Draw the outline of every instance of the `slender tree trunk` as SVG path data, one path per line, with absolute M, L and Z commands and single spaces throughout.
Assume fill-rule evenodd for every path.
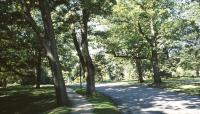
M 153 70 L 153 74 L 154 84 L 157 84 L 155 85 L 159 86 L 161 82 L 161 78 L 159 74 L 159 70 L 158 61 L 158 55 L 156 50 L 152 49 L 152 53 L 151 62 Z
M 59 107 L 60 106 L 67 105 L 68 103 L 68 99 L 66 91 L 66 89 L 60 65 L 58 56 L 56 43 L 55 36 L 53 28 L 52 21 L 50 13 L 49 5 L 47 0 L 39 0 L 39 5 L 41 12 L 44 26 L 45 34 L 45 39 L 44 43 L 47 44 L 48 48 L 46 48 L 47 56 L 49 60 L 51 67 L 54 83 L 55 90 L 57 103 Z
M 37 60 L 36 73 L 36 88 L 40 88 L 41 80 L 41 69 L 42 71 L 41 67 L 42 59 L 41 52 L 38 48 Z
M 2 79 L 2 87 L 5 88 L 7 87 L 7 78 L 6 77 Z
M 82 39 L 82 48 L 83 48 L 82 52 L 84 56 L 84 58 L 86 65 L 87 70 L 86 74 L 87 90 L 86 88 L 87 92 L 87 95 L 90 96 L 94 95 L 95 93 L 95 82 L 94 73 L 95 75 L 94 70 L 94 66 L 92 62 L 92 60 L 89 53 L 88 44 L 87 33 L 88 35 L 87 31 L 88 33 L 88 26 L 87 24 L 89 20 L 89 12 L 85 9 L 83 9 L 82 14 L 83 12 L 82 23 L 82 27 L 81 31 Z
M 83 70 L 83 74 L 85 74 L 86 70 L 86 64 L 81 50 L 79 42 L 77 40 L 75 29 L 74 24 L 73 27 L 72 36 L 75 47 L 76 50 L 80 61 L 80 86 L 82 89 L 82 81 L 81 77 L 82 73 L 82 68 Z
M 79 43 L 77 40 L 75 29 L 76 28 L 73 28 L 72 35 L 73 40 L 75 47 L 76 50 L 81 64 L 83 69 L 84 74 L 86 70 L 84 69 L 86 69 L 86 65 L 83 54 L 82 53 Z
M 142 66 L 141 59 L 135 59 L 136 65 L 138 76 L 138 80 L 141 84 L 142 83 L 144 82 L 143 77 L 143 71 Z
M 200 76 L 199 71 L 200 71 L 200 67 L 198 65 L 196 68 L 196 76 L 199 77 Z
M 80 77 L 80 88 L 82 88 L 82 68 L 80 64 L 80 69 L 79 73 Z

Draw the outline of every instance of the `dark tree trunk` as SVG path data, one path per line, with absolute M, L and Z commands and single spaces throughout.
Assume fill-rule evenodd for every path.
M 141 84 L 142 83 L 144 82 L 143 77 L 143 71 L 142 66 L 141 59 L 135 59 L 136 65 L 138 76 L 138 80 Z
M 159 74 L 159 70 L 158 61 L 158 55 L 156 50 L 152 49 L 152 53 L 151 62 L 153 70 L 153 74 L 154 84 L 157 84 L 155 85 L 159 86 L 161 82 L 161 78 Z
M 41 52 L 42 51 L 38 50 L 37 59 L 36 73 L 36 88 L 40 88 L 41 80 L 41 69 L 42 71 L 41 67 L 42 59 Z
M 77 53 L 81 64 L 83 69 L 84 74 L 86 70 L 85 69 L 86 65 L 83 54 L 82 53 L 79 43 L 77 40 L 75 29 L 76 28 L 73 28 L 72 35 L 73 40 Z
M 200 71 L 200 67 L 198 65 L 196 68 L 196 76 L 199 77 L 200 76 L 199 71 Z
M 152 50 L 151 65 L 152 63 L 153 73 L 154 83 L 156 86 L 160 86 L 161 80 L 160 73 L 158 72 L 160 72 L 158 61 L 158 57 L 157 48 L 156 50 L 157 46 L 158 41 L 157 43 L 157 37 L 158 33 L 155 26 L 154 18 L 151 18 L 150 21 L 151 33 L 152 37 L 150 42 L 149 42 L 151 46 Z
M 6 77 L 2 79 L 1 83 L 3 88 L 6 88 L 7 86 L 7 78 Z
M 90 57 L 86 57 L 87 71 L 87 75 L 86 79 L 87 83 L 87 95 L 91 96 L 95 94 L 95 86 L 94 71 L 94 67 L 92 61 Z
M 80 64 L 80 69 L 79 73 L 80 77 L 80 88 L 82 88 L 82 68 Z
M 94 66 L 92 62 L 92 60 L 89 53 L 88 44 L 87 34 L 88 30 L 88 26 L 87 24 L 89 20 L 89 12 L 85 9 L 83 9 L 82 14 L 83 12 L 82 23 L 82 27 L 81 32 L 82 38 L 82 42 L 81 42 L 83 50 L 82 49 L 83 56 L 84 54 L 84 58 L 86 65 L 87 70 L 86 73 L 87 78 L 86 76 L 87 87 L 86 89 L 88 97 L 89 96 L 91 96 L 95 94 L 95 82 L 94 73 L 95 75 L 94 70 Z
M 55 36 L 53 28 L 52 21 L 50 13 L 49 5 L 47 1 L 48 0 L 39 0 L 39 5 L 41 12 L 44 26 L 45 34 L 45 39 L 44 43 L 47 44 L 46 50 L 47 56 L 49 60 L 52 72 L 54 84 L 56 96 L 56 98 L 58 106 L 68 105 L 68 99 L 66 91 L 66 89 L 62 73 L 61 68 L 59 61 L 56 44 Z
M 81 78 L 82 72 L 82 68 L 83 70 L 83 74 L 85 74 L 86 70 L 86 64 L 81 50 L 80 45 L 78 41 L 76 36 L 75 27 L 74 27 L 72 32 L 72 36 L 75 47 L 76 50 L 80 61 L 80 86 L 82 89 L 82 78 L 81 80 L 82 76 Z

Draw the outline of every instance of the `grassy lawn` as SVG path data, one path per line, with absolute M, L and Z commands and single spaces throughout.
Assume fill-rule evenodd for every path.
M 185 78 L 172 78 L 163 80 L 163 82 L 161 86 L 161 87 L 175 91 L 185 92 L 186 93 L 192 95 L 200 95 L 200 78 L 187 78 L 183 77 Z
M 169 79 L 164 78 L 162 79 L 163 83 L 161 83 L 160 87 L 164 89 L 172 90 L 175 91 L 182 92 L 192 95 L 200 95 L 200 78 L 184 77 L 180 78 L 167 78 Z M 138 83 L 138 81 L 134 80 L 128 82 L 129 84 L 134 85 L 147 85 L 152 83 L 154 81 L 150 79 L 147 80 L 144 80 L 146 81 L 142 84 Z
M 184 92 L 191 95 L 200 95 L 200 86 L 198 86 L 194 84 L 188 84 L 174 83 L 164 82 L 161 86 L 161 87 L 171 90 L 175 91 Z
M 92 103 L 92 104 L 94 108 L 94 114 L 121 114 L 120 112 L 108 98 L 104 96 L 99 93 L 96 93 L 96 95 L 92 97 L 86 97 L 89 102 Z M 75 89 L 75 91 L 79 94 L 84 95 L 82 96 L 86 96 L 86 94 L 84 93 L 86 93 L 85 89 Z
M 56 104 L 54 92 L 54 88 L 49 86 L 50 87 L 43 87 L 39 89 L 36 89 L 30 86 L 23 87 L 19 86 L 14 86 L 16 87 L 0 88 L 0 114 L 68 114 L 70 110 L 69 109 L 68 107 L 57 107 Z

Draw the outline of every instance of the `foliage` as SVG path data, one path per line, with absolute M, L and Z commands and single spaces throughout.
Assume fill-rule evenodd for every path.
M 0 3 L 0 56 L 0 86 L 5 87 L 10 84 L 15 83 L 23 85 L 32 85 L 36 84 L 36 80 L 39 63 L 42 69 L 41 78 L 41 83 L 51 83 L 53 78 L 50 74 L 55 67 L 49 68 L 52 62 L 47 59 L 48 51 L 43 47 L 44 43 L 41 39 L 52 37 L 51 33 L 55 32 L 55 42 L 52 44 L 58 44 L 50 49 L 57 49 L 59 61 L 56 65 L 60 64 L 66 79 L 74 78 L 78 80 L 80 66 L 80 62 L 76 45 L 74 45 L 73 36 L 75 34 L 81 52 L 86 62 L 86 57 L 90 62 L 90 66 L 94 63 L 95 71 L 95 79 L 102 82 L 110 80 L 113 81 L 129 80 L 137 77 L 141 77 L 145 79 L 151 77 L 155 78 L 155 74 L 164 79 L 163 87 L 179 89 L 194 94 L 198 94 L 199 88 L 194 84 L 189 85 L 184 83 L 178 84 L 170 82 L 165 82 L 165 78 L 175 77 L 180 79 L 185 76 L 194 76 L 198 77 L 200 73 L 200 19 L 200 15 L 199 11 L 200 7 L 199 0 L 183 1 L 175 0 L 55 0 L 51 1 L 47 0 L 49 4 L 50 16 L 52 19 L 52 31 L 44 36 L 40 33 L 46 32 L 44 28 L 49 29 L 48 27 L 42 25 L 48 22 L 41 19 L 46 16 L 42 16 L 38 1 L 28 0 L 1 0 Z M 30 99 L 30 102 L 35 102 L 36 99 L 32 96 L 39 96 L 39 100 L 41 94 L 29 93 L 36 90 L 30 89 L 15 89 L 23 94 L 22 95 L 9 88 L 8 92 L 5 88 L 6 94 L 2 93 L 2 99 L 7 97 L 13 100 L 19 94 L 25 98 Z M 96 108 L 96 112 L 101 112 L 101 107 L 96 106 L 100 100 L 104 101 L 103 97 L 97 94 L 95 98 L 87 98 L 93 100 Z M 102 104 L 103 110 L 109 104 L 106 99 Z M 63 108 L 54 109 L 52 113 L 62 110 Z M 90 71 L 94 67 L 89 67 L 84 71 Z M 18 102 L 27 105 L 23 100 Z M 27 17 L 33 17 L 28 22 Z M 41 61 L 37 60 L 41 56 Z M 32 27 L 32 23 L 36 28 Z M 21 106 L 18 107 L 22 111 Z M 56 74 L 54 71 L 52 74 Z M 90 74 L 94 74 L 92 71 Z M 41 96 L 42 98 L 47 96 Z

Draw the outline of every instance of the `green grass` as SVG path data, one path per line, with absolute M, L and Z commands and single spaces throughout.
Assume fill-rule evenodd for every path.
M 92 104 L 94 108 L 94 114 L 121 114 L 120 112 L 108 98 L 104 96 L 99 93 L 96 93 L 96 95 L 92 97 L 86 97 L 89 102 L 92 103 Z M 77 93 L 82 95 L 85 96 L 87 95 L 84 93 L 86 93 L 85 89 L 76 89 L 76 91 Z
M 63 106 L 65 107 L 58 107 L 47 112 L 44 113 L 46 114 L 69 114 L 70 110 L 69 107 Z
M 200 78 L 187 77 L 183 77 L 179 78 L 178 77 L 174 77 L 174 78 L 163 79 L 163 83 L 161 84 L 161 88 L 162 88 L 175 91 L 182 92 L 192 95 L 200 95 Z
M 200 86 L 199 85 L 191 84 L 193 83 L 189 84 L 187 84 L 172 82 L 165 82 L 161 84 L 161 87 L 167 89 L 175 91 L 182 92 L 192 95 L 200 95 Z
M 161 83 L 160 88 L 166 89 L 174 91 L 188 93 L 186 94 L 193 95 L 200 95 L 200 78 L 185 77 L 177 78 L 179 77 L 176 77 L 172 78 L 167 78 L 169 79 L 163 78 L 162 81 L 164 83 Z M 151 79 L 147 79 L 149 80 L 145 80 L 143 84 L 138 83 L 138 81 L 136 80 L 129 81 L 127 82 L 131 85 L 147 85 L 152 83 L 154 81 Z
M 19 86 L 13 86 L 15 87 L 1 88 L 0 89 L 0 114 L 65 114 L 63 113 L 68 114 L 70 110 L 66 107 L 58 107 L 57 109 L 54 92 L 54 88 L 52 87 L 43 87 L 39 89 L 36 89 L 30 86 L 23 87 Z

